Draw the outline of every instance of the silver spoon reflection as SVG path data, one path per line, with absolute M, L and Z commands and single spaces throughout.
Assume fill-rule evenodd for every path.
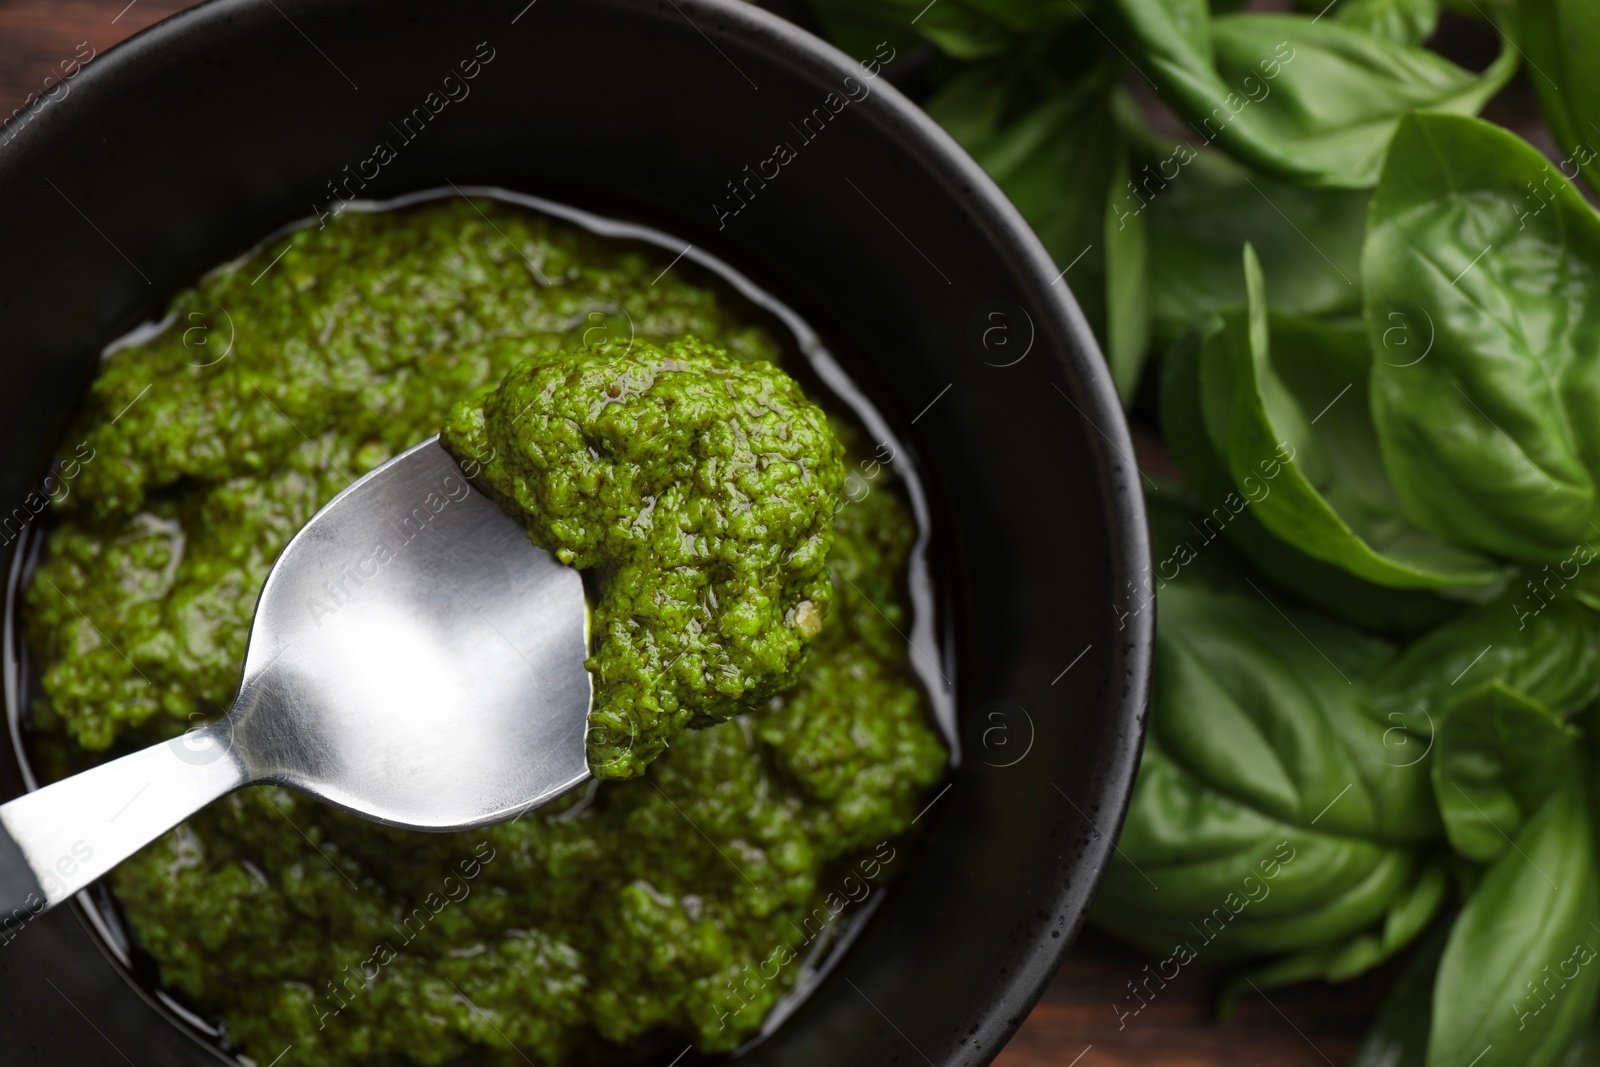
M 588 778 L 584 732 L 593 691 L 586 668 L 586 607 L 581 575 L 530 543 L 522 526 L 470 483 L 453 458 L 432 438 L 360 478 L 314 515 L 278 557 L 260 593 L 239 691 L 232 710 L 219 721 L 49 785 L 0 806 L 0 921 L 25 921 L 65 900 L 201 808 L 246 784 L 285 785 L 377 822 L 421 831 L 459 830 L 505 820 L 558 796 Z

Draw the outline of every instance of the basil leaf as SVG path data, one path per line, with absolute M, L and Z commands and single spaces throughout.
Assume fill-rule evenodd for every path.
M 1144 136 L 1136 145 L 1131 184 L 1113 199 L 1112 210 L 1119 218 L 1148 216 L 1151 317 L 1156 337 L 1171 340 L 1204 321 L 1214 312 L 1246 303 L 1244 280 L 1237 268 L 1242 244 L 1253 244 L 1272 283 L 1268 296 L 1270 308 L 1314 317 L 1360 313 L 1359 261 L 1369 195 L 1364 192 L 1307 189 L 1244 169 L 1221 153 Z
M 1221 962 L 1345 943 L 1395 915 L 1395 939 L 1414 933 L 1417 914 L 1432 910 L 1418 886 L 1425 863 L 1416 845 L 1438 835 L 1426 770 L 1385 764 L 1379 727 L 1360 711 L 1357 681 L 1392 654 L 1390 647 L 1306 612 L 1282 614 L 1266 600 L 1197 590 L 1175 582 L 1161 591 L 1155 684 L 1145 756 L 1119 846 L 1096 906 L 1096 921 L 1139 946 Z
M 1391 589 L 1363 582 L 1346 571 L 1310 557 L 1268 532 L 1254 516 L 1248 497 L 1238 491 L 1220 459 L 1206 429 L 1199 398 L 1207 389 L 1200 376 L 1200 351 L 1208 335 L 1222 328 L 1219 319 L 1210 331 L 1189 335 L 1164 357 L 1161 409 L 1163 431 L 1173 456 L 1196 495 L 1200 513 L 1191 518 L 1187 532 L 1169 550 L 1156 556 L 1155 577 L 1159 584 L 1193 572 L 1197 559 L 1209 559 L 1222 536 L 1239 545 L 1259 571 L 1306 601 L 1330 611 L 1338 617 L 1375 630 L 1403 634 L 1420 633 L 1460 611 L 1460 606 L 1427 592 Z M 1258 469 L 1266 485 L 1270 487 L 1281 468 L 1270 465 Z M 1209 392 L 1227 391 L 1213 386 Z
M 1150 340 L 1150 312 L 1147 280 L 1147 233 L 1142 217 L 1116 217 L 1115 207 L 1129 174 L 1126 153 L 1119 153 L 1109 186 L 1104 223 L 1106 314 L 1105 336 L 1106 358 L 1116 387 L 1125 407 L 1131 404 L 1139 383 Z
M 1568 155 L 1558 166 L 1564 175 L 1574 179 L 1581 170 L 1591 188 L 1600 191 L 1600 7 L 1591 0 L 1517 0 L 1516 23 L 1522 47 L 1530 67 L 1528 78 L 1537 93 L 1546 122 Z
M 1441 11 L 1441 0 L 1334 0 L 1333 4 L 1325 0 L 1295 0 L 1295 9 L 1301 13 L 1322 17 L 1329 17 L 1398 43 L 1418 46 L 1434 34 Z
M 857 57 L 869 56 L 877 41 L 886 40 L 902 48 L 917 34 L 935 44 L 942 52 L 957 59 L 974 60 L 996 56 L 1016 44 L 1020 38 L 1079 21 L 1096 7 L 1094 0 L 940 0 L 931 4 L 924 0 L 810 0 L 810 5 L 832 41 Z
M 1339 941 L 1369 926 L 1385 914 L 1389 901 L 1411 883 L 1421 863 L 1416 850 L 1277 821 L 1214 789 L 1174 764 L 1158 745 L 1147 746 L 1118 848 L 1094 906 L 1092 921 L 1122 940 L 1151 952 L 1171 953 L 1180 965 L 1202 954 L 1208 964 L 1221 964 Z
M 1437 800 L 1450 843 L 1461 855 L 1485 863 L 1498 857 L 1509 844 L 1509 839 L 1549 798 L 1566 768 L 1578 734 L 1548 707 L 1500 683 L 1490 683 L 1451 707 L 1437 727 L 1432 772 Z
M 1203 544 L 1204 552 L 1195 552 L 1191 543 L 1196 537 L 1196 519 L 1204 515 L 1192 486 L 1155 477 L 1154 485 L 1145 492 L 1146 515 L 1150 536 L 1152 557 L 1155 561 L 1149 586 L 1143 593 L 1153 599 L 1156 589 L 1181 576 L 1184 584 L 1204 586 L 1216 590 L 1235 588 L 1243 584 L 1243 576 L 1252 573 L 1251 564 L 1227 538 Z
M 1591 1067 L 1600 1062 L 1600 1018 L 1591 1020 L 1588 1026 L 1568 1048 L 1565 1055 L 1558 1061 L 1562 1067 Z
M 1442 929 L 1430 936 L 1407 966 L 1386 999 L 1371 1029 L 1346 1067 L 1424 1067 L 1432 1015 L 1432 990 L 1446 941 L 1446 931 Z
M 1153 710 L 1149 729 L 1171 758 L 1218 790 L 1282 822 L 1397 843 L 1431 839 L 1440 831 L 1426 767 L 1393 767 L 1383 744 L 1382 728 L 1362 710 L 1363 682 L 1394 654 L 1391 646 L 1313 613 L 1283 611 L 1259 592 L 1229 596 L 1202 594 L 1173 583 L 1161 593 L 1157 679 L 1178 703 L 1175 711 Z
M 1544 1067 L 1555 1062 L 1588 1022 L 1600 993 L 1600 965 L 1594 945 L 1600 944 L 1600 870 L 1596 863 L 1592 825 L 1582 780 L 1588 770 L 1575 765 L 1564 773 L 1557 791 L 1515 837 L 1515 847 L 1503 852 L 1474 891 L 1452 930 L 1435 984 L 1428 1067 L 1456 1067 L 1476 1061 L 1477 1067 Z
M 1444 713 L 1468 694 L 1496 681 L 1565 716 L 1600 698 L 1600 615 L 1571 599 L 1553 601 L 1546 609 L 1531 614 L 1516 593 L 1507 593 L 1467 611 L 1415 642 L 1374 674 L 1367 702 L 1375 719 L 1393 729 L 1431 739 Z M 1391 749 L 1403 743 L 1399 736 L 1391 736 Z
M 1226 1019 L 1239 998 L 1248 990 L 1270 988 L 1314 980 L 1346 982 L 1385 961 L 1411 943 L 1438 914 L 1448 894 L 1450 881 L 1446 870 L 1436 863 L 1417 868 L 1410 883 L 1396 892 L 1388 902 L 1386 913 L 1374 927 L 1346 939 L 1287 954 L 1265 965 L 1244 970 L 1229 981 L 1220 997 L 1219 1015 Z
M 1057 264 L 1099 337 L 1105 337 L 1105 286 L 1104 219 L 1106 198 L 1122 148 L 1121 137 L 1110 108 L 1111 73 L 1104 71 L 1080 84 L 1073 92 L 1054 97 L 1015 120 L 979 146 L 974 155 L 1028 221 Z
M 863 60 L 873 55 L 880 42 L 889 43 L 897 56 L 909 50 L 918 43 L 917 25 L 912 21 L 920 6 L 912 0 L 808 0 L 808 5 L 829 40 L 852 57 Z
M 1003 53 L 1014 40 L 1014 34 L 1003 24 L 954 0 L 941 4 L 934 4 L 918 22 L 918 31 L 944 53 L 956 59 L 975 60 L 992 57 Z
M 1098 0 L 952 0 L 951 6 L 966 13 L 967 18 L 984 20 L 1004 28 L 1014 35 L 1035 34 L 1053 27 L 1082 21 L 1085 15 L 1096 10 Z M 924 18 L 931 17 L 933 9 L 924 4 L 918 12 L 925 12 Z
M 981 64 L 966 68 L 943 85 L 925 106 L 926 112 L 975 158 L 998 135 L 1012 89 L 1011 78 L 998 64 Z
M 1361 29 L 1388 40 L 1407 45 L 1418 45 L 1432 36 L 1436 29 L 1440 13 L 1439 0 L 1344 0 L 1334 10 L 1333 17 L 1338 21 Z
M 1225 329 L 1201 352 L 1208 393 L 1232 373 L 1232 396 L 1209 408 L 1224 408 L 1225 425 L 1211 427 L 1212 438 L 1222 444 L 1236 484 L 1255 501 L 1255 514 L 1269 530 L 1307 553 L 1377 584 L 1411 589 L 1489 583 L 1500 577 L 1503 569 L 1486 558 L 1451 547 L 1407 521 L 1386 475 L 1367 406 L 1367 383 L 1370 361 L 1364 333 L 1267 313 L 1262 271 L 1251 247 L 1243 253 L 1249 312 L 1224 314 Z M 1283 472 L 1269 488 L 1257 467 L 1271 457 L 1281 460 Z
M 1200 136 L 1250 165 L 1309 186 L 1363 188 L 1375 184 L 1388 142 L 1399 119 L 1417 107 L 1473 113 L 1510 79 L 1517 55 L 1510 48 L 1480 77 L 1429 52 L 1392 42 L 1338 22 L 1297 16 L 1241 14 L 1210 17 L 1203 0 L 1115 0 L 1114 5 L 1130 33 L 1129 50 L 1139 54 L 1137 65 Z
M 1373 201 L 1362 266 L 1367 322 L 1376 359 L 1372 371 L 1373 413 L 1388 470 L 1409 513 L 1418 523 L 1456 544 L 1537 564 L 1570 557 L 1576 547 L 1598 540 L 1594 465 L 1600 461 L 1600 217 L 1536 150 L 1500 127 L 1464 117 L 1420 113 L 1401 123 Z M 1398 351 L 1391 342 L 1401 336 L 1417 338 L 1412 346 Z
M 955 58 L 971 60 L 997 56 L 1028 36 L 1039 37 L 1058 27 L 1081 22 L 1087 12 L 1093 12 L 1097 5 L 1091 0 L 943 0 L 931 6 L 919 1 L 915 22 L 919 31 L 947 54 Z

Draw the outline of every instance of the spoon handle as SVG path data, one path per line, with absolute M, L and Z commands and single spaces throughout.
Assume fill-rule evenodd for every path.
M 7 942 L 31 919 L 68 898 L 204 806 L 248 782 L 248 772 L 229 744 L 227 728 L 212 724 L 38 789 L 0 806 L 0 938 Z

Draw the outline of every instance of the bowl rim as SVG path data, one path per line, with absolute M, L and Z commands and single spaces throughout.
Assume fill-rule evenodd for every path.
M 1151 576 L 1151 552 L 1139 469 L 1124 411 L 1098 344 L 1074 296 L 1037 235 L 997 184 L 951 135 L 885 77 L 874 86 L 873 122 L 968 208 L 972 222 L 1025 283 L 1020 292 L 1031 312 L 1048 319 L 1066 343 L 1048 354 L 1077 412 L 1095 433 L 1084 435 L 1098 468 L 1100 519 L 1105 525 L 1110 587 L 1134 597 Z M 987 1019 L 980 1062 L 987 1062 L 1006 1045 L 1052 980 L 1086 920 L 1089 903 L 1100 886 L 1128 808 L 1143 747 L 1154 656 L 1156 613 L 1154 605 L 1123 616 L 1112 663 L 1120 670 L 1105 691 L 1101 741 L 1106 751 L 1086 787 L 1092 791 L 1099 822 L 1083 817 L 1089 831 L 1076 854 L 1071 875 L 1060 875 L 1051 889 L 1058 911 L 1068 916 L 1060 938 L 1039 938 L 1017 946 L 1015 959 L 981 1013 Z M 213 31 L 226 35 L 228 24 L 272 10 L 294 25 L 291 13 L 326 11 L 326 0 L 205 0 L 167 16 L 99 53 L 73 77 L 78 87 L 92 90 L 81 104 L 64 97 L 54 109 L 65 114 L 89 106 L 127 80 L 215 48 Z M 704 35 L 729 37 L 808 77 L 854 75 L 860 67 L 854 58 L 810 31 L 746 0 L 601 0 L 611 6 L 646 8 L 665 16 L 680 15 Z M 29 120 L 0 146 L 0 190 L 27 173 L 31 145 L 59 123 Z

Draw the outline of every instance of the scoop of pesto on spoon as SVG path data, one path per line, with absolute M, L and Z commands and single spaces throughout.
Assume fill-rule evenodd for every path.
M 808 642 L 819 633 L 833 594 L 826 562 L 844 478 L 842 451 L 823 413 L 790 377 L 767 363 L 740 364 L 710 345 L 688 338 L 662 347 L 636 343 L 625 354 L 552 352 L 516 366 L 495 389 L 454 407 L 441 438 L 475 480 L 528 526 L 532 540 L 567 564 L 596 571 L 600 593 L 594 615 L 594 652 L 587 664 L 597 684 L 588 740 L 588 766 L 597 778 L 637 777 L 681 729 L 722 721 L 793 685 Z
M 418 445 L 359 479 L 317 512 L 279 556 L 261 591 L 237 699 L 220 721 L 50 785 L 0 806 L 0 911 L 30 917 L 58 904 L 205 805 L 246 784 L 287 785 L 375 821 L 420 830 L 458 830 L 511 818 L 593 777 L 635 777 L 685 728 L 727 719 L 794 684 L 807 643 L 820 632 L 832 594 L 826 563 L 844 474 L 841 449 L 824 415 L 786 375 L 766 363 L 740 363 L 710 345 L 689 339 L 657 348 L 544 353 L 514 368 L 497 388 L 455 406 L 442 437 Z M 593 615 L 593 654 L 582 578 L 576 568 L 593 568 L 600 594 Z

